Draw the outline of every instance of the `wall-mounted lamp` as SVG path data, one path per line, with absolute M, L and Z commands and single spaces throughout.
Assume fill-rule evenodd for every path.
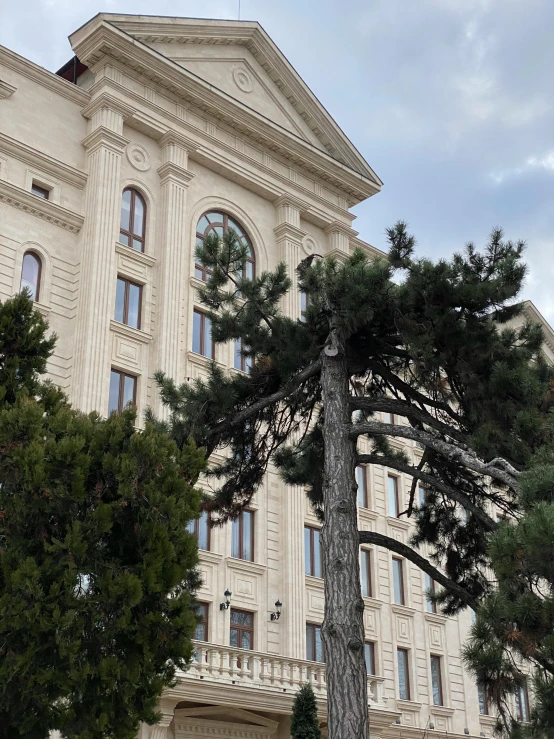
M 224 593 L 225 598 L 225 602 L 221 603 L 220 604 L 220 610 L 222 611 L 227 610 L 230 606 L 230 599 L 232 594 L 230 590 L 226 589 Z
M 281 614 L 281 610 L 282 604 L 278 599 L 275 603 L 276 612 L 271 613 L 270 617 L 271 621 L 275 621 L 279 620 Z

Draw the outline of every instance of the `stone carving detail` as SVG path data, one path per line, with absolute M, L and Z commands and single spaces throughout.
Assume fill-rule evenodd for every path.
M 148 153 L 143 147 L 138 144 L 129 144 L 126 149 L 126 155 L 128 160 L 133 167 L 139 171 L 145 171 L 149 170 L 151 165 Z
M 306 235 L 302 241 L 302 247 L 307 256 L 319 252 L 318 245 L 316 241 L 313 237 Z
M 238 88 L 244 92 L 249 93 L 254 89 L 254 81 L 252 77 L 248 71 L 243 67 L 235 67 L 233 71 L 233 77 L 234 81 Z

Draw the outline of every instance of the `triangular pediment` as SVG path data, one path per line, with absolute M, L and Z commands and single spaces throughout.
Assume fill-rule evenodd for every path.
M 229 21 L 109 14 L 99 14 L 98 19 L 110 24 L 224 94 L 228 98 L 232 98 L 279 127 L 372 181 L 379 187 L 382 183 L 371 168 L 258 23 L 254 22 Z

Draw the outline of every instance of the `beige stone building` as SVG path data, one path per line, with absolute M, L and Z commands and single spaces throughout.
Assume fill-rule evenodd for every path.
M 194 261 L 195 239 L 231 224 L 252 248 L 248 270 L 272 269 L 283 259 L 293 272 L 300 259 L 314 252 L 346 254 L 355 246 L 378 253 L 358 238 L 349 208 L 379 192 L 382 183 L 258 23 L 99 14 L 69 37 L 75 57 L 56 75 L 0 46 L 0 299 L 4 300 L 27 285 L 59 339 L 48 371 L 79 409 L 106 412 L 134 399 L 140 416 L 149 404 L 161 412 L 151 377 L 158 368 L 179 380 L 203 375 L 213 357 L 229 372 L 246 370 L 233 346 L 213 348 L 195 292 L 205 275 Z M 319 629 L 324 613 L 317 523 L 301 490 L 286 488 L 272 471 L 253 507 L 234 524 L 209 532 L 203 519 L 198 522 L 204 620 L 198 631 L 198 661 L 161 700 L 161 726 L 141 728 L 142 739 L 216 736 L 261 738 L 289 736 L 289 713 L 298 685 L 311 679 L 325 719 L 325 669 L 321 659 Z M 472 619 L 468 612 L 451 619 L 434 612 L 424 594 L 428 585 L 417 568 L 383 550 L 369 548 L 361 551 L 371 736 L 407 738 L 446 735 L 490 736 L 493 722 L 461 662 L 460 649 Z M 383 469 L 359 470 L 360 524 L 406 541 L 411 524 L 396 517 L 406 501 L 408 481 Z M 286 310 L 300 318 L 301 297 L 294 287 Z M 417 461 L 419 449 L 408 445 L 407 450 Z M 551 351 L 554 336 L 547 326 Z

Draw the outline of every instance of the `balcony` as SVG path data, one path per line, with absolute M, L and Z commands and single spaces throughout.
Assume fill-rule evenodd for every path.
M 316 697 L 326 701 L 326 669 L 324 664 L 224 646 L 202 642 L 194 642 L 195 648 L 194 660 L 186 672 L 181 672 L 179 678 L 186 680 L 202 680 L 206 689 L 206 683 L 212 683 L 216 686 L 228 685 L 241 686 L 249 691 L 256 690 L 267 693 L 294 693 L 306 682 L 311 683 Z M 368 675 L 368 703 L 370 707 L 385 709 L 386 703 L 383 693 L 383 677 Z

